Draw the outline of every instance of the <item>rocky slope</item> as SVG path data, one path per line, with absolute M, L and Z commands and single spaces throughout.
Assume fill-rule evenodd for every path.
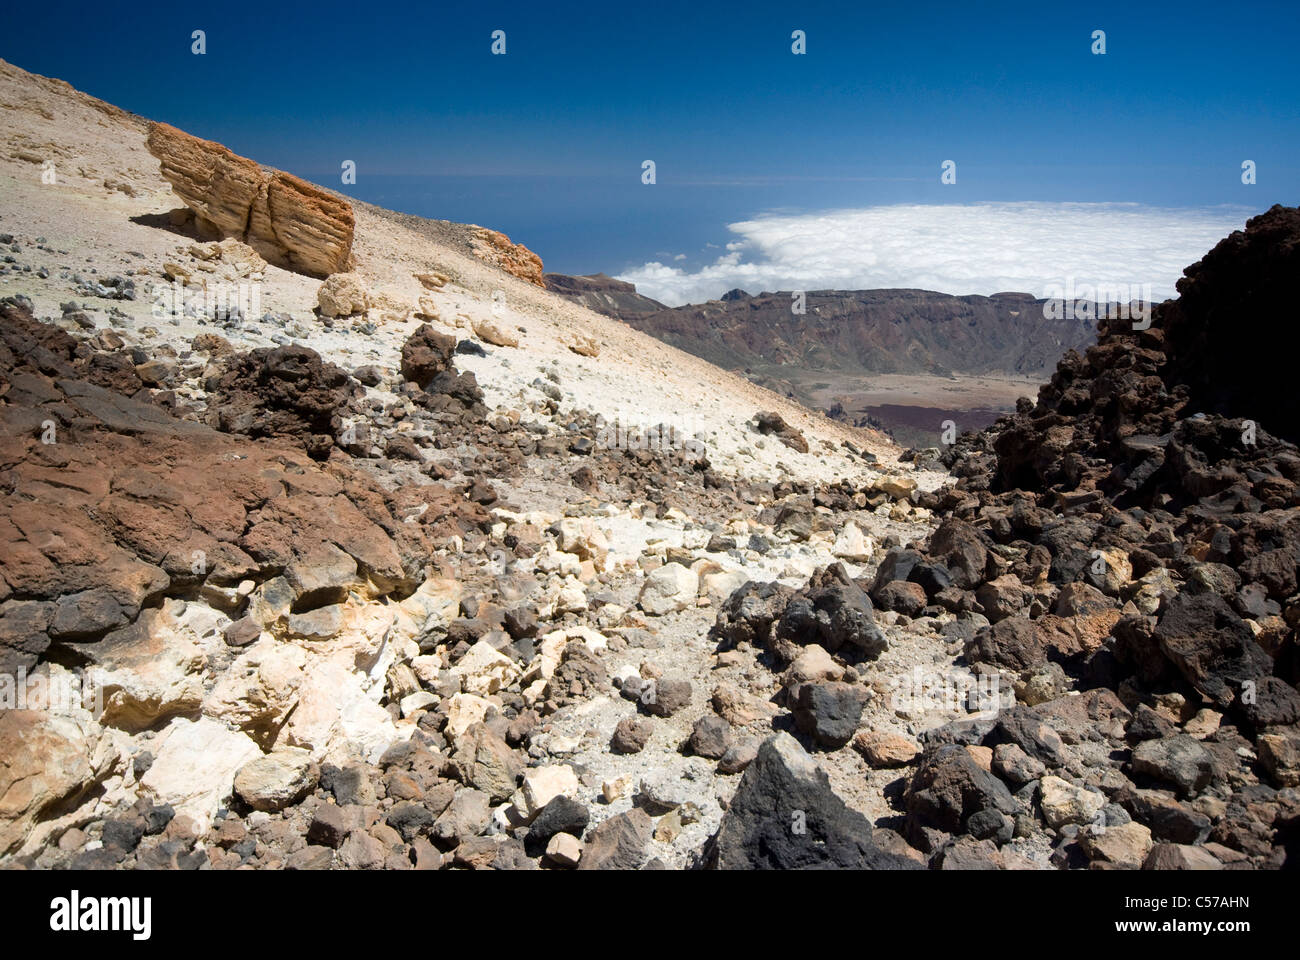
M 948 451 L 900 452 L 538 287 L 541 264 L 488 240 L 499 261 L 473 249 L 482 228 L 424 221 L 353 203 L 352 269 L 321 279 L 265 259 L 238 237 L 203 238 L 146 149 L 147 124 L 57 83 L 0 63 L 5 139 L 0 152 L 0 486 L 0 864 L 10 868 L 333 869 L 1274 867 L 1284 862 L 1295 826 L 1293 450 L 1268 410 L 1246 410 L 1250 370 L 1219 370 L 1224 410 L 1211 410 L 1170 344 L 1240 325 L 1229 303 L 1272 304 L 1294 269 L 1295 211 L 1274 211 L 1206 258 L 1147 332 L 1110 331 L 1084 358 L 1069 353 L 1037 405 Z M 1252 445 L 1237 446 L 1226 414 L 1258 418 Z M 241 284 L 255 285 L 261 302 L 212 303 Z M 189 210 L 212 201 L 211 187 L 185 200 Z
M 1069 352 L 1037 399 L 979 436 L 965 435 L 942 459 L 961 478 L 953 487 L 920 499 L 943 518 L 926 551 L 891 551 L 876 574 L 873 594 L 879 602 L 910 583 L 918 599 L 959 613 L 966 658 L 976 671 L 1013 687 L 1024 703 L 997 716 L 935 732 L 930 740 L 991 748 L 993 770 L 1047 814 L 1050 793 L 1075 797 L 1070 815 L 1056 815 L 1053 860 L 1062 865 L 1293 866 L 1300 821 L 1300 700 L 1297 650 L 1300 470 L 1289 391 L 1279 363 L 1235 345 L 1243 329 L 1277 330 L 1300 259 L 1300 209 L 1275 207 L 1229 237 L 1184 272 L 1177 299 L 1158 307 L 1149 330 L 1111 323 L 1085 355 Z M 968 807 L 942 824 L 916 819 L 913 839 L 930 848 L 956 834 L 995 863 L 1003 839 Z M 946 766 L 942 746 L 923 756 L 922 765 Z M 936 563 L 950 575 L 934 578 Z
M 541 264 L 482 228 L 418 220 L 354 203 L 353 270 L 318 280 L 305 263 L 258 254 L 245 234 L 197 221 L 219 198 L 210 184 L 178 199 L 146 145 L 150 124 L 52 81 L 0 64 L 6 125 L 0 163 L 4 365 L 0 410 L 6 421 L 0 598 L 0 857 L 7 866 L 302 867 L 572 865 L 581 837 L 591 866 L 603 863 L 602 842 L 633 826 L 656 776 L 691 805 L 673 819 L 657 801 L 653 845 L 619 857 L 687 866 L 716 827 L 758 727 L 743 736 L 748 714 L 734 713 L 738 755 L 724 768 L 675 748 L 707 713 L 713 688 L 748 688 L 754 656 L 715 663 L 706 631 L 719 601 L 750 576 L 796 584 L 840 556 L 859 571 L 877 537 L 926 522 L 900 495 L 916 482 L 880 438 L 834 424 L 537 287 Z M 558 796 L 582 804 L 589 830 L 568 823 L 550 856 L 537 808 Z M 624 698 L 608 680 L 660 673 L 676 699 Z M 649 718 L 641 752 L 609 750 L 614 731 L 641 712 Z M 860 528 L 812 503 L 815 489 L 853 512 Z

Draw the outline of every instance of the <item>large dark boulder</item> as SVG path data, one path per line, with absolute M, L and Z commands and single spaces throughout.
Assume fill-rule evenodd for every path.
M 1261 679 L 1271 673 L 1272 661 L 1259 645 L 1249 627 L 1221 597 L 1214 593 L 1191 594 L 1184 591 L 1173 600 L 1154 631 L 1153 637 L 1166 657 L 1186 680 L 1204 696 L 1222 708 L 1231 707 L 1240 696 L 1245 682 L 1249 681 L 1257 685 Z
M 1262 324 L 1256 331 L 1267 340 L 1271 324 L 1283 324 L 1294 315 L 1294 278 L 1300 275 L 1300 209 L 1277 206 L 1249 220 L 1244 231 L 1234 231 L 1196 263 L 1186 268 L 1177 285 L 1179 300 L 1163 307 L 1162 324 L 1171 361 L 1164 373 L 1167 382 L 1185 384 L 1197 409 L 1233 416 L 1252 416 L 1272 434 L 1294 442 L 1300 441 L 1300 395 L 1294 388 L 1294 361 L 1288 350 L 1260 350 L 1260 337 L 1243 335 L 1243 324 Z
M 791 735 L 781 732 L 767 739 L 759 748 L 757 757 L 747 768 L 717 831 L 705 850 L 705 864 L 716 869 L 906 869 L 918 866 L 913 860 L 884 852 L 874 845 L 871 823 L 863 815 L 847 807 L 831 788 L 828 777 Z
M 774 630 L 778 657 L 792 660 L 797 648 L 817 643 L 830 652 L 837 652 L 854 659 L 874 659 L 888 648 L 887 638 L 876 622 L 870 598 L 849 575 L 842 563 L 835 563 L 814 574 L 806 586 L 791 598 Z
M 207 421 L 220 431 L 258 438 L 286 438 L 299 442 L 313 459 L 326 460 L 342 430 L 344 415 L 352 398 L 362 395 L 362 389 L 343 369 L 323 359 L 311 348 L 295 344 L 272 349 L 262 348 L 226 358 L 224 370 L 211 389 Z
M 795 591 L 781 583 L 748 581 L 729 595 L 722 605 L 710 635 L 718 644 L 720 649 L 731 649 L 742 642 L 762 648 L 767 645 L 772 625 L 780 618 Z
M 963 834 L 974 818 L 979 840 L 994 835 L 1004 841 L 1010 838 L 1017 805 L 1005 784 L 997 777 L 979 766 L 965 747 L 949 743 L 927 752 L 907 789 L 904 801 L 907 812 L 906 837 L 915 845 L 927 850 L 937 849 L 940 844 L 936 841 L 944 834 Z
M 426 322 L 414 331 L 403 346 L 401 354 L 401 373 L 404 379 L 424 388 L 438 375 L 451 367 L 456 345 L 455 337 L 436 331 Z

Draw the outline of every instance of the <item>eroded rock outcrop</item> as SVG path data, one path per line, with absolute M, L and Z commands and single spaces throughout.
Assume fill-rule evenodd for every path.
M 214 142 L 203 140 L 164 123 L 153 123 L 145 145 L 161 161 L 161 174 L 171 183 L 174 191 L 196 215 L 199 228 L 213 234 L 243 240 L 270 262 L 307 274 L 324 276 L 348 269 L 354 232 L 354 216 L 350 203 L 285 172 L 263 170 L 258 164 Z
M 478 226 L 471 241 L 474 254 L 482 260 L 532 284 L 545 288 L 545 284 L 542 259 L 522 244 L 512 243 L 506 234 Z

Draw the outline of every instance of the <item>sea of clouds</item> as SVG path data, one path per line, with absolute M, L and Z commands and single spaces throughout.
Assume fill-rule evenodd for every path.
M 1196 261 L 1226 234 L 1241 228 L 1252 212 L 1245 208 L 1174 209 L 1110 203 L 991 202 L 960 205 L 897 205 L 790 215 L 770 215 L 728 225 L 737 237 L 716 260 L 696 269 L 654 261 L 621 273 L 617 278 L 635 284 L 639 292 L 671 306 L 707 301 L 737 287 L 752 293 L 793 290 L 915 288 L 959 295 L 1019 291 L 1042 297 L 1054 285 L 1149 285 L 1155 303 L 1175 295 L 1174 285 L 1186 266 Z

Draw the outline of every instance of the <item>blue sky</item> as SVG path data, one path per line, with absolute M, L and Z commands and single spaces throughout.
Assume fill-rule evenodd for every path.
M 97 9 L 91 23 L 78 5 L 21 3 L 7 11 L 0 56 L 151 118 L 164 120 L 262 161 L 406 212 L 493 225 L 540 252 L 550 270 L 633 274 L 651 261 L 700 270 L 739 237 L 729 225 L 773 214 L 783 217 L 886 205 L 1099 202 L 1232 211 L 1228 219 L 1300 197 L 1300 6 L 1294 3 L 884 4 L 755 3 L 726 8 L 705 4 L 365 4 L 221 5 L 190 12 L 173 3 Z M 343 159 L 357 162 L 357 185 L 342 188 L 338 173 Z M 1243 186 L 1239 167 L 1246 158 L 1257 163 L 1258 184 Z M 807 55 L 791 54 L 791 30 L 807 31 Z M 494 29 L 506 30 L 507 55 L 489 53 Z M 957 162 L 957 184 L 940 184 L 940 163 Z M 194 29 L 206 30 L 207 55 L 189 52 Z M 641 184 L 641 163 L 655 160 L 658 183 Z M 1095 29 L 1106 30 L 1106 55 L 1089 52 Z

